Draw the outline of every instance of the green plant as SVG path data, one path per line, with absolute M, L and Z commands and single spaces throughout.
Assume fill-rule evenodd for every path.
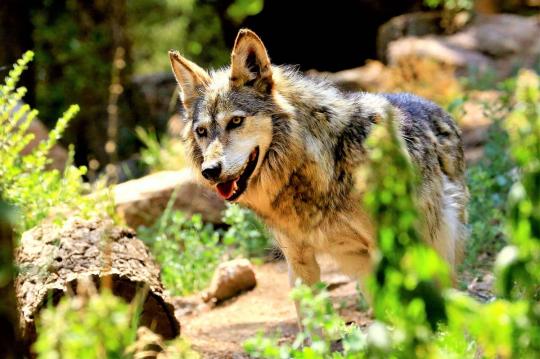
M 181 141 L 173 139 L 165 135 L 159 139 L 155 131 L 151 130 L 146 130 L 140 126 L 135 129 L 137 136 L 145 146 L 140 152 L 142 161 L 150 170 L 152 172 L 167 170 L 179 170 L 186 167 L 186 161 L 184 157 L 184 148 Z
M 265 226 L 256 216 L 252 211 L 233 204 L 234 205 L 228 205 L 222 221 L 230 226 L 223 235 L 223 243 L 229 246 L 233 246 L 238 254 L 248 258 L 257 257 L 263 257 L 268 254 L 271 244 L 271 237 Z
M 14 66 L 0 89 L 0 189 L 6 201 L 17 207 L 21 213 L 15 230 L 19 233 L 36 225 L 50 214 L 55 209 L 55 222 L 61 222 L 67 215 L 71 215 L 75 212 L 84 217 L 106 213 L 113 214 L 112 198 L 104 187 L 93 196 L 86 196 L 90 189 L 89 185 L 84 183 L 83 178 L 86 172 L 86 167 L 76 167 L 72 165 L 73 148 L 70 147 L 68 162 L 63 173 L 54 169 L 48 169 L 47 166 L 51 161 L 47 156 L 52 147 L 56 144 L 70 121 L 80 109 L 77 105 L 72 105 L 58 121 L 55 127 L 50 131 L 48 139 L 41 142 L 31 153 L 23 155 L 22 151 L 33 138 L 33 134 L 26 132 L 38 113 L 27 105 L 22 105 L 22 98 L 26 92 L 26 88 L 15 88 L 24 69 L 34 56 L 30 50 Z
M 522 71 L 518 77 L 516 92 L 516 104 L 507 121 L 507 127 L 510 137 L 512 155 L 519 167 L 518 179 L 512 187 L 509 198 L 508 232 L 512 243 L 501 251 L 497 260 L 498 290 L 503 297 L 516 302 L 515 306 L 521 305 L 525 314 L 526 322 L 516 323 L 512 346 L 512 353 L 516 358 L 534 354 L 540 356 L 540 213 L 540 77 L 532 71 Z
M 366 346 L 366 335 L 356 326 L 347 327 L 341 318 L 335 311 L 329 298 L 328 292 L 320 285 L 314 290 L 306 285 L 298 285 L 291 291 L 291 297 L 299 302 L 302 315 L 302 321 L 303 329 L 292 344 L 285 344 L 279 345 L 277 339 L 265 337 L 264 333 L 259 333 L 256 337 L 248 339 L 244 344 L 245 351 L 252 357 L 259 358 L 273 358 L 277 359 L 296 358 L 359 358 L 364 357 L 364 350 Z M 341 344 L 343 349 L 341 353 L 332 353 L 333 338 L 341 338 Z M 311 343 L 307 347 L 305 343 Z
M 99 293 L 88 293 L 62 297 L 57 306 L 50 306 L 41 311 L 37 324 L 37 330 L 38 338 L 32 347 L 39 358 L 48 359 L 64 358 L 69 359 L 91 359 L 138 358 L 144 353 L 148 355 L 158 349 L 157 343 L 163 350 L 159 357 L 172 359 L 181 358 L 198 359 L 199 355 L 191 349 L 188 343 L 179 338 L 171 341 L 165 342 L 155 334 L 150 334 L 148 339 L 141 335 L 137 330 L 140 313 L 141 293 L 130 303 L 126 303 L 122 298 L 115 296 L 108 290 L 104 290 Z
M 259 220 L 249 211 L 233 205 L 228 208 L 224 216 L 224 222 L 231 226 L 225 231 L 221 230 L 215 230 L 211 224 L 205 224 L 200 215 L 196 214 L 189 218 L 183 213 L 171 209 L 176 195 L 174 192 L 166 209 L 158 221 L 151 228 L 140 227 L 138 232 L 140 237 L 150 248 L 154 256 L 161 266 L 161 276 L 166 288 L 176 295 L 185 295 L 206 287 L 219 263 L 228 257 L 240 256 L 245 257 L 260 257 L 266 254 L 270 237 Z
M 464 261 L 464 268 L 472 270 L 491 265 L 491 261 L 479 261 L 479 255 L 484 254 L 491 258 L 504 246 L 507 241 L 504 228 L 505 221 L 507 196 L 513 181 L 512 177 L 513 161 L 509 153 L 508 134 L 503 130 L 500 119 L 495 119 L 494 124 L 490 127 L 484 151 L 485 155 L 481 161 L 468 169 L 467 174 L 467 181 L 470 193 L 469 212 L 470 236 L 467 243 L 466 254 Z
M 459 15 L 465 13 L 469 13 L 473 11 L 474 7 L 474 0 L 424 0 L 424 4 L 429 7 L 433 9 L 437 8 L 442 7 L 442 15 L 441 26 L 448 32 L 453 32 L 457 29 L 461 28 L 470 17 L 463 17 L 459 20 Z
M 245 17 L 259 13 L 263 8 L 264 0 L 239 0 L 224 2 L 215 2 L 188 0 L 158 2 L 150 0 L 128 1 L 128 32 L 133 44 L 133 57 L 135 61 L 135 72 L 139 74 L 160 71 L 167 71 L 170 67 L 167 56 L 163 56 L 169 49 L 179 49 L 184 56 L 204 66 L 215 67 L 221 66 L 229 61 L 230 52 L 225 43 L 223 36 L 223 20 L 225 16 L 239 24 Z
M 139 227 L 139 236 L 150 248 L 154 256 L 161 266 L 161 277 L 166 288 L 176 295 L 184 295 L 203 288 L 207 286 L 215 269 L 223 255 L 223 248 L 219 244 L 219 234 L 213 228 L 211 224 L 204 224 L 200 215 L 194 215 L 189 219 L 181 212 L 172 210 L 172 200 L 160 219 L 151 228 Z
M 433 344 L 433 335 L 439 325 L 445 323 L 447 319 L 442 293 L 442 289 L 450 286 L 449 270 L 446 264 L 433 249 L 425 245 L 419 235 L 421 228 L 414 199 L 418 180 L 415 169 L 404 152 L 406 147 L 398 138 L 397 130 L 389 114 L 385 122 L 373 130 L 367 141 L 367 147 L 370 151 L 370 160 L 366 178 L 369 189 L 365 197 L 365 203 L 375 221 L 379 256 L 374 275 L 368 283 L 369 291 L 373 298 L 373 309 L 377 319 L 392 327 L 387 333 L 389 340 L 387 347 L 375 347 L 380 352 L 391 351 L 398 357 L 429 356 L 435 351 Z
M 132 327 L 130 306 L 120 298 L 113 295 L 107 290 L 98 295 L 93 295 L 88 298 L 77 296 L 72 298 L 64 297 L 57 306 L 44 309 L 41 313 L 37 328 L 38 338 L 33 348 L 40 358 L 125 358 L 125 350 L 135 339 L 136 327 Z

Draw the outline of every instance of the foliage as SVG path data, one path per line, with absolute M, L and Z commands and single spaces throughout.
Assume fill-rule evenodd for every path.
M 424 0 L 425 5 L 431 8 L 436 8 L 442 6 L 446 10 L 458 11 L 465 10 L 472 10 L 474 4 L 474 0 Z
M 230 246 L 234 246 L 237 253 L 242 256 L 250 258 L 255 257 L 263 257 L 268 254 L 271 245 L 270 240 L 271 236 L 264 225 L 251 210 L 235 205 L 228 205 L 223 218 L 223 222 L 229 226 L 223 236 L 223 244 Z
M 347 327 L 341 318 L 335 311 L 330 301 L 328 292 L 320 285 L 315 291 L 304 285 L 298 285 L 291 291 L 291 297 L 299 302 L 302 315 L 302 323 L 304 330 L 300 333 L 292 344 L 284 344 L 280 346 L 277 339 L 265 337 L 265 333 L 259 333 L 256 337 L 248 339 L 244 344 L 245 351 L 253 358 L 273 358 L 277 359 L 296 358 L 322 358 L 331 357 L 336 359 L 341 358 L 361 358 L 366 342 L 366 337 L 357 326 Z M 342 337 L 343 353 L 332 353 L 332 338 Z M 307 347 L 305 343 L 311 343 Z
M 213 228 L 211 224 L 204 224 L 199 213 L 188 218 L 181 212 L 171 210 L 173 201 L 170 201 L 168 207 L 160 219 L 151 228 L 139 227 L 139 236 L 150 248 L 155 258 L 159 263 L 161 268 L 161 278 L 166 288 L 175 295 L 184 295 L 206 287 L 214 271 L 223 255 L 223 250 L 219 243 L 219 235 Z
M 419 223 L 415 201 L 417 181 L 416 172 L 404 151 L 406 147 L 398 138 L 396 126 L 389 114 L 384 124 L 375 128 L 367 141 L 367 146 L 370 151 L 369 170 L 367 174 L 368 191 L 365 197 L 366 206 L 371 212 L 377 227 L 376 235 L 380 256 L 376 264 L 375 272 L 369 284 L 375 317 L 393 327 L 392 332 L 387 333 L 390 337 L 390 344 L 387 349 L 395 348 L 395 354 L 402 357 L 429 356 L 434 352 L 432 341 L 433 334 L 439 324 L 447 320 L 441 289 L 450 286 L 449 270 L 446 264 L 433 249 L 425 245 L 420 238 L 421 223 Z
M 140 74 L 167 70 L 170 66 L 166 54 L 169 49 L 180 49 L 186 57 L 195 60 L 204 65 L 219 65 L 225 62 L 228 56 L 222 34 L 221 23 L 215 8 L 206 2 L 200 2 L 193 0 L 169 1 L 156 2 L 152 0 L 128 1 L 128 31 L 133 43 L 133 54 L 135 61 L 135 72 Z
M 227 13 L 228 17 L 238 24 L 242 22 L 246 16 L 251 16 L 256 15 L 262 11 L 264 4 L 264 0 L 235 0 L 227 9 Z
M 219 3 L 215 2 L 188 0 L 158 2 L 154 0 L 128 1 L 128 31 L 133 44 L 133 57 L 135 61 L 135 73 L 140 74 L 168 70 L 170 66 L 166 54 L 169 49 L 178 49 L 188 58 L 203 66 L 212 67 L 221 66 L 227 62 L 229 57 L 229 50 L 226 45 L 223 36 L 223 23 L 225 16 L 231 19 L 236 23 L 240 23 L 245 17 L 259 13 L 263 9 L 264 0 L 238 0 Z
M 459 15 L 461 15 L 472 12 L 474 8 L 474 0 L 424 0 L 425 5 L 433 9 L 442 7 L 442 15 L 441 26 L 448 32 L 453 32 L 462 27 L 469 19 L 468 15 L 464 17 Z
M 38 339 L 33 347 L 39 358 L 48 359 L 64 358 L 69 359 L 92 359 L 96 358 L 105 359 L 136 357 L 135 353 L 140 345 L 149 343 L 137 343 L 141 340 L 137 334 L 138 318 L 140 314 L 140 297 L 136 296 L 133 302 L 128 304 L 121 298 L 115 296 L 106 289 L 98 293 L 62 297 L 57 306 L 51 306 L 41 311 L 37 326 Z M 197 353 L 193 352 L 185 341 L 178 339 L 163 344 L 164 354 L 160 354 L 162 358 L 186 358 L 195 359 L 199 357 Z
M 525 320 L 520 323 L 515 323 L 512 350 L 513 357 L 521 357 L 535 353 L 536 357 L 540 355 L 540 208 L 540 80 L 537 74 L 530 71 L 524 71 L 519 75 L 516 92 L 516 105 L 508 119 L 507 126 L 511 142 L 511 152 L 520 170 L 518 181 L 512 187 L 509 198 L 508 230 L 512 244 L 501 251 L 497 261 L 498 287 L 501 295 L 505 298 L 516 301 L 516 306 L 521 305 L 526 312 Z
M 21 213 L 16 229 L 19 233 L 34 226 L 47 217 L 53 209 L 57 210 L 56 221 L 61 221 L 66 215 L 72 215 L 74 210 L 83 217 L 103 213 L 112 213 L 112 202 L 106 190 L 99 191 L 97 195 L 91 196 L 85 196 L 89 189 L 82 179 L 86 172 L 86 167 L 74 167 L 69 160 L 63 173 L 46 167 L 51 161 L 47 156 L 52 147 L 56 144 L 70 121 L 79 109 L 77 105 L 72 105 L 58 121 L 49 135 L 49 139 L 43 141 L 29 154 L 21 153 L 33 138 L 33 134 L 26 132 L 37 114 L 37 110 L 33 110 L 27 105 L 22 105 L 22 98 L 26 92 L 26 88 L 15 88 L 23 70 L 32 59 L 33 53 L 29 51 L 16 64 L 0 88 L 0 188 L 6 201 L 18 207 Z M 70 159 L 73 159 L 73 149 L 70 148 Z
M 224 220 L 230 227 L 226 230 L 217 230 L 210 224 L 204 224 L 200 214 L 195 214 L 189 219 L 184 213 L 171 209 L 177 194 L 173 193 L 166 209 L 158 221 L 151 227 L 139 227 L 138 236 L 148 245 L 161 268 L 161 276 L 166 288 L 176 295 L 186 295 L 206 287 L 219 263 L 228 257 L 258 257 L 266 254 L 270 237 L 261 222 L 249 211 L 234 205 L 230 206 L 225 213 Z
M 186 161 L 184 157 L 184 147 L 181 141 L 171 138 L 165 135 L 159 139 L 155 131 L 149 130 L 148 131 L 141 127 L 136 127 L 135 132 L 145 147 L 141 149 L 140 153 L 142 162 L 153 172 L 168 170 L 179 170 L 186 167 Z
M 124 351 L 134 340 L 136 328 L 131 327 L 132 323 L 130 319 L 130 306 L 121 299 L 104 290 L 100 295 L 94 295 L 87 299 L 81 296 L 71 298 L 63 297 L 57 306 L 43 309 L 37 328 L 38 338 L 34 348 L 40 358 L 124 358 Z
M 467 176 L 467 181 L 470 193 L 469 210 L 470 236 L 468 240 L 464 265 L 469 269 L 474 269 L 486 263 L 478 260 L 480 254 L 486 254 L 492 258 L 505 245 L 506 239 L 504 228 L 506 212 L 507 197 L 512 183 L 512 171 L 514 164 L 509 153 L 508 134 L 502 129 L 502 120 L 494 115 L 489 116 L 495 121 L 488 131 L 488 138 L 484 150 L 484 156 L 479 163 L 475 164 L 468 169 Z M 493 110 L 486 109 L 489 115 Z

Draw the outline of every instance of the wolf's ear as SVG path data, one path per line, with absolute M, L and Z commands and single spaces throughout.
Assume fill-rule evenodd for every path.
M 200 88 L 206 88 L 210 81 L 210 77 L 206 71 L 194 63 L 184 58 L 176 51 L 169 51 L 169 56 L 173 72 L 177 82 L 182 90 L 182 95 L 183 105 L 187 108 L 191 107 L 194 101 L 199 95 Z
M 260 38 L 253 32 L 247 29 L 241 29 L 237 36 L 231 56 L 231 75 L 230 80 L 233 87 L 251 86 L 261 92 L 266 93 L 270 92 L 273 84 L 271 63 L 266 50 Z

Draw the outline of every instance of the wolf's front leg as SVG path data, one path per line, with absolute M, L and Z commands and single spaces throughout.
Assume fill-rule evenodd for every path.
M 286 248 L 282 248 L 286 258 L 288 266 L 289 279 L 289 283 L 292 289 L 294 287 L 298 279 L 304 284 L 311 286 L 319 282 L 320 280 L 320 268 L 315 256 L 315 252 L 313 248 L 305 244 L 295 245 L 287 244 Z M 302 329 L 302 319 L 298 300 L 295 303 L 299 328 Z

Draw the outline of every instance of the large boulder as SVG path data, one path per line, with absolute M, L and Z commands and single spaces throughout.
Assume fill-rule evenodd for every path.
M 180 171 L 162 171 L 144 177 L 119 184 L 113 190 L 117 211 L 130 227 L 135 228 L 141 225 L 150 226 L 160 217 L 174 193 L 172 208 L 180 210 L 189 215 L 200 213 L 205 221 L 215 224 L 222 224 L 222 212 L 225 208 L 225 203 L 211 190 L 205 187 L 198 182 L 191 170 L 187 169 Z
M 307 75 L 314 77 L 321 77 L 333 83 L 343 90 L 351 92 L 360 91 L 379 91 L 385 87 L 389 77 L 388 69 L 380 61 L 373 60 L 366 62 L 366 65 L 360 67 L 334 72 L 319 72 L 315 70 L 311 70 L 307 72 Z
M 377 37 L 377 56 L 381 59 L 385 58 L 387 49 L 389 44 L 394 41 L 406 37 L 418 37 L 433 34 L 442 34 L 444 30 L 441 25 L 442 17 L 441 12 L 413 12 L 394 17 L 379 27 Z
M 384 38 L 379 39 L 381 44 L 380 52 L 384 61 L 391 65 L 398 63 L 400 59 L 414 57 L 429 58 L 439 62 L 454 66 L 460 74 L 466 74 L 472 69 L 480 72 L 493 70 L 501 78 L 509 75 L 516 65 L 525 66 L 533 66 L 540 55 L 540 16 L 529 17 L 507 14 L 498 14 L 494 15 L 476 15 L 470 23 L 461 30 L 451 35 L 433 34 L 418 36 L 406 33 L 404 37 L 389 41 Z M 383 25 L 382 30 L 395 20 L 391 20 L 389 24 Z

